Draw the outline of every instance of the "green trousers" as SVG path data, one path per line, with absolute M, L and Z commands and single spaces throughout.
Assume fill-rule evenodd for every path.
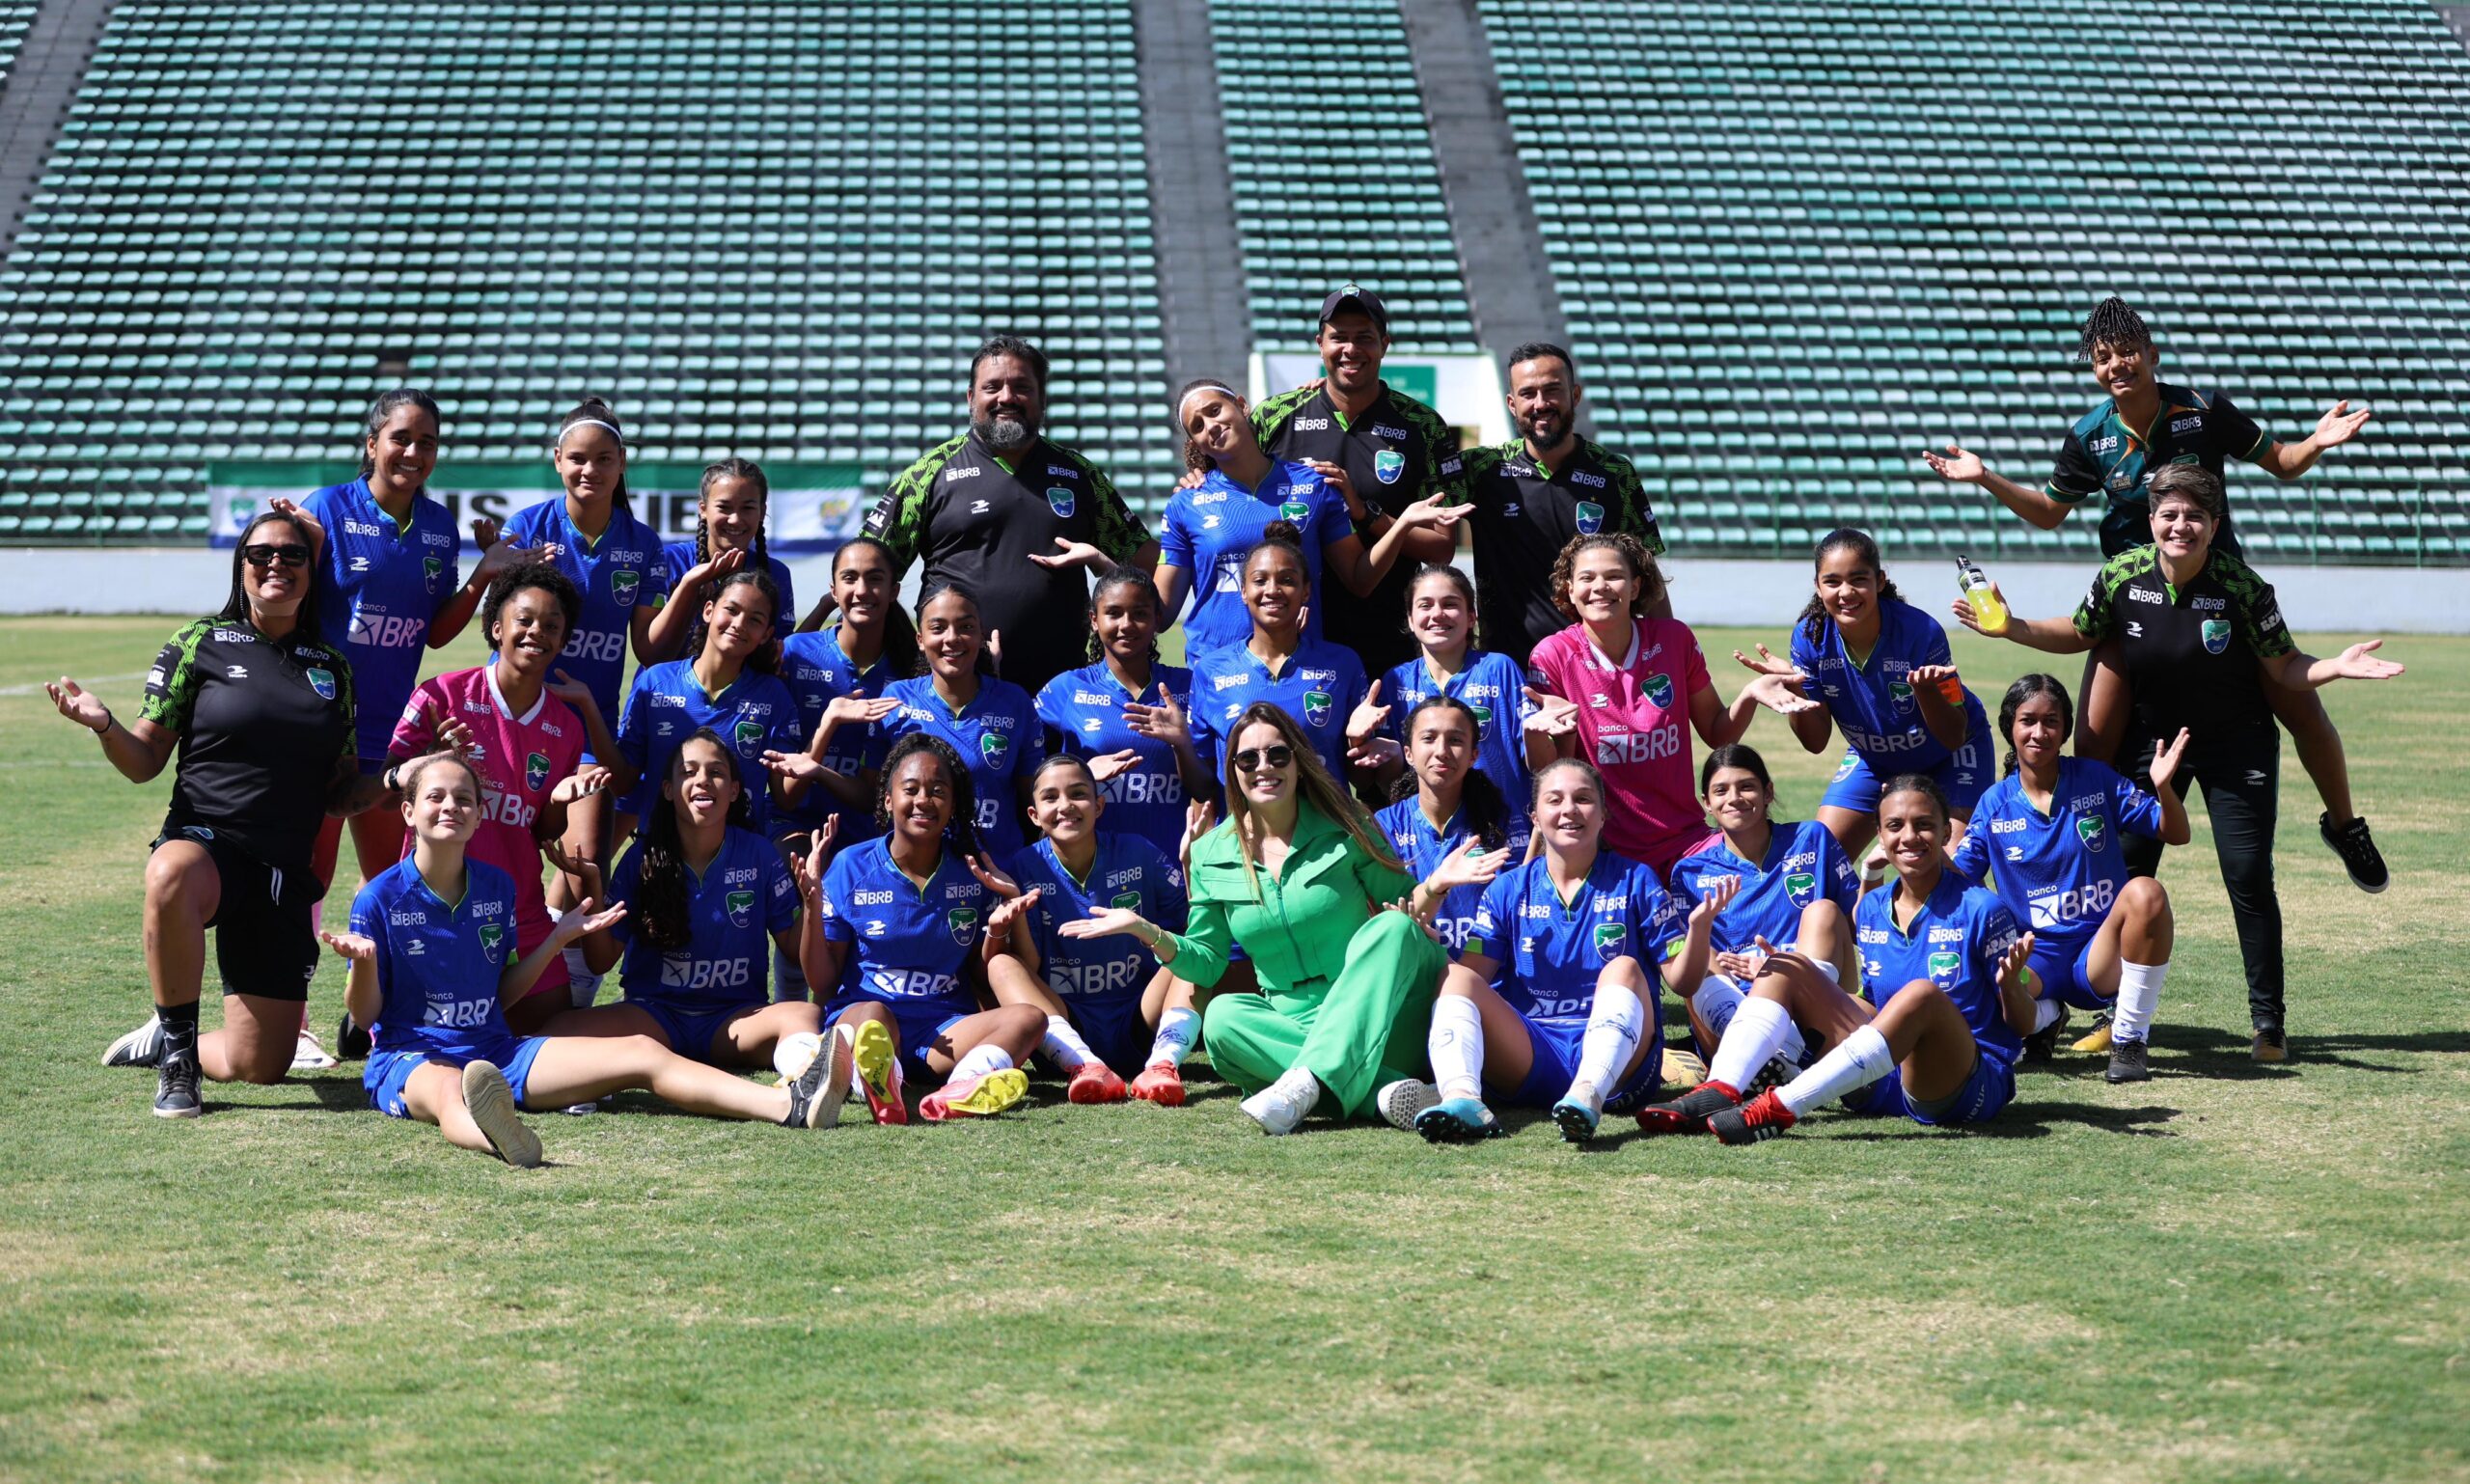
M 1447 960 L 1445 950 L 1403 912 L 1378 912 L 1352 935 L 1344 967 L 1334 979 L 1305 980 L 1277 993 L 1222 995 L 1207 1003 L 1202 1036 L 1215 1069 L 1249 1094 L 1260 1090 L 1295 1065 L 1310 1069 L 1349 1117 L 1368 1113 L 1378 1088 L 1394 1080 L 1426 1078 L 1429 1014 Z

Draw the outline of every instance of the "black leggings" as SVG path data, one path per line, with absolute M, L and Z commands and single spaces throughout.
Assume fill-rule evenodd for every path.
M 2281 1031 L 2284 1024 L 2284 960 L 2282 918 L 2274 884 L 2272 851 L 2276 825 L 2280 732 L 2268 722 L 2263 728 L 2241 728 L 2210 738 L 2192 738 L 2175 784 L 2183 795 L 2192 795 L 2191 783 L 2202 788 L 2243 961 L 2254 1028 Z M 2129 834 L 2123 840 L 2124 855 L 2132 875 L 2155 875 L 2163 848 L 2159 841 Z M 2149 768 L 2157 749 L 2155 741 L 2139 733 L 2130 737 L 2125 756 L 2131 779 L 2150 790 Z

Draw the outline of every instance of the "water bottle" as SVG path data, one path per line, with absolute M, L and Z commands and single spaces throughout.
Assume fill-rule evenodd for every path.
M 1956 558 L 1960 590 L 1971 606 L 1976 621 L 1983 632 L 1993 635 L 2002 634 L 2009 624 L 2009 613 L 2004 603 L 1994 591 L 1983 568 L 1966 555 L 1959 554 Z

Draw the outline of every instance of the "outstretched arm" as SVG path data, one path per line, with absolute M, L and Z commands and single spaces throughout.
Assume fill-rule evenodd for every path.
M 1932 470 L 1951 481 L 1971 484 L 1990 490 L 2008 509 L 2040 530 L 2055 530 L 2064 522 L 2072 507 L 2053 499 L 2044 491 L 2021 484 L 1989 470 L 1979 455 L 1950 441 L 1944 453 L 1925 451 L 1922 457 Z
M 2348 441 L 2369 419 L 2372 411 L 2365 406 L 2352 413 L 2346 399 L 2335 402 L 2320 418 L 2311 436 L 2295 444 L 2270 443 L 2254 459 L 2258 466 L 2283 480 L 2295 480 L 2311 468 L 2325 450 Z

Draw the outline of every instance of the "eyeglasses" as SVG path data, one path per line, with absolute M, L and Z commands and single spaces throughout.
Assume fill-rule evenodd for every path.
M 1283 745 L 1274 745 L 1264 748 L 1239 751 L 1233 754 L 1233 760 L 1239 770 L 1249 772 L 1265 765 L 1274 769 L 1285 769 L 1294 762 L 1294 754 L 1291 748 Z
M 303 567 L 310 560 L 311 550 L 306 544 L 290 543 L 276 545 L 260 543 L 245 546 L 242 553 L 249 565 L 261 568 L 266 568 L 278 563 L 288 567 Z

